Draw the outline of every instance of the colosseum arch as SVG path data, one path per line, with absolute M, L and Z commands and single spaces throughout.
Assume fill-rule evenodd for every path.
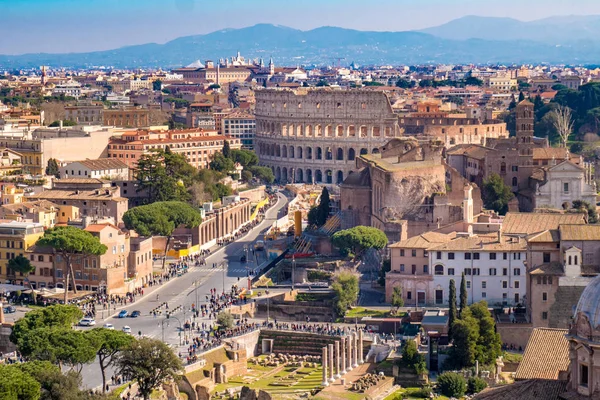
M 314 174 L 315 176 L 315 183 L 322 183 L 323 181 L 322 171 L 320 169 L 316 169 Z
M 336 136 L 338 137 L 342 137 L 344 136 L 344 132 L 343 125 L 337 125 L 336 130 Z
M 306 125 L 305 126 L 305 136 L 310 137 L 312 137 L 313 133 L 313 130 L 312 125 L 308 124 Z
M 333 126 L 331 125 L 327 125 L 326 128 L 326 136 L 328 137 L 332 137 L 334 136 L 333 131 Z
M 381 135 L 381 131 L 379 126 L 374 126 L 372 130 L 372 136 L 375 137 L 380 137 Z
M 356 127 L 354 125 L 350 125 L 348 128 L 348 136 L 351 137 L 355 137 L 356 135 Z
M 353 148 L 350 148 L 348 151 L 348 158 L 347 158 L 349 161 L 354 160 L 356 156 L 355 151 Z
M 285 145 L 283 145 L 282 148 L 282 156 L 283 158 L 287 158 L 288 156 L 287 146 Z
M 330 184 L 333 183 L 333 178 L 332 171 L 330 170 L 326 170 L 325 175 L 326 183 Z
M 271 144 L 271 147 L 270 156 L 275 156 L 276 152 L 276 146 L 273 142 L 273 144 Z
M 281 168 L 279 166 L 276 168 L 275 175 L 275 180 L 279 182 L 280 182 L 281 178 Z
M 287 124 L 283 124 L 282 123 L 281 128 L 282 126 L 281 133 L 283 136 L 287 136 L 288 135 L 288 131 Z
M 325 152 L 325 159 L 327 160 L 331 160 L 333 159 L 333 155 L 331 147 L 326 147 Z
M 373 148 L 372 150 L 372 154 L 379 154 L 379 149 L 377 148 Z
M 360 126 L 360 137 L 362 138 L 366 138 L 368 135 L 368 130 L 367 126 Z
M 323 131 L 322 126 L 321 124 L 317 124 L 315 127 L 315 136 L 318 137 L 322 137 L 323 135 Z
M 391 137 L 392 135 L 392 131 L 391 127 L 386 127 L 385 130 L 385 137 Z
M 337 172 L 336 184 L 341 184 L 343 181 L 343 171 L 339 170 Z
M 303 157 L 303 148 L 300 146 L 298 146 L 297 149 L 297 157 L 298 159 L 302 159 Z
M 288 132 L 289 136 L 295 136 L 295 126 L 294 124 L 290 124 L 288 128 Z
M 368 150 L 365 148 L 361 148 L 360 153 L 360 155 L 364 155 L 368 154 Z
M 276 155 L 277 157 L 281 157 L 281 145 L 277 145 L 276 148 Z
M 312 147 L 306 147 L 306 159 L 312 159 L 313 157 L 313 152 Z
M 304 182 L 304 177 L 303 170 L 300 168 L 298 168 L 296 172 L 296 183 L 300 183 Z
M 316 153 L 315 159 L 317 160 L 321 160 L 323 157 L 323 151 L 321 147 L 316 147 L 315 153 Z
M 287 183 L 288 179 L 288 172 L 287 167 L 283 167 L 282 170 L 282 176 L 281 178 L 283 182 Z
M 336 155 L 336 160 L 342 160 L 344 159 L 343 154 L 344 152 L 342 148 L 337 148 Z
M 295 147 L 291 145 L 289 148 L 289 158 L 295 158 Z
M 306 183 L 312 184 L 313 182 L 313 174 L 311 169 L 307 169 L 306 172 Z
M 296 128 L 296 136 L 303 136 L 302 131 L 302 125 L 297 125 Z

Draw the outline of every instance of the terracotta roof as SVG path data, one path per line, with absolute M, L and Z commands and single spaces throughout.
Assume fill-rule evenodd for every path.
M 511 237 L 503 236 L 500 243 L 497 238 L 497 234 L 491 235 L 476 235 L 469 237 L 460 237 L 443 244 L 432 247 L 431 250 L 438 251 L 512 251 L 516 251 L 525 250 L 527 246 L 526 240 L 521 240 Z
M 63 179 L 54 179 L 53 182 L 56 186 L 57 183 L 58 185 L 63 184 L 103 184 L 108 183 L 111 181 L 97 178 L 65 178 Z
M 49 201 L 45 200 L 40 200 L 36 201 L 29 201 L 21 203 L 13 204 L 8 204 L 2 205 L 2 209 L 8 210 L 8 211 L 21 213 L 30 212 L 45 211 L 58 210 L 59 206 Z
M 88 159 L 80 161 L 74 161 L 79 163 L 92 170 L 120 169 L 127 168 L 127 165 L 123 162 L 117 159 L 113 158 L 103 158 L 99 159 L 94 160 Z M 68 163 L 66 167 L 67 169 L 69 164 Z
M 452 148 L 448 150 L 447 155 L 464 155 L 479 160 L 483 160 L 489 151 L 496 151 L 493 149 L 478 145 L 460 145 Z
M 106 224 L 91 224 L 87 226 L 84 230 L 88 231 L 89 232 L 100 232 L 106 228 L 111 227 L 115 229 L 120 231 L 119 228 L 114 225 L 109 223 L 104 223 Z
M 547 230 L 543 232 L 532 235 L 527 238 L 527 241 L 531 243 L 547 243 L 556 242 L 560 241 L 560 236 L 559 231 L 555 229 L 550 229 L 552 230 Z
M 561 263 L 554 260 L 553 262 L 542 264 L 530 272 L 531 275 L 563 275 L 564 271 Z
M 451 235 L 434 232 L 426 232 L 426 233 L 416 236 L 410 238 L 406 240 L 394 243 L 389 246 L 391 248 L 413 248 L 426 249 L 441 244 L 451 241 L 455 235 Z
M 112 187 L 107 195 L 105 189 L 100 189 L 97 195 L 95 190 L 88 190 L 84 191 L 82 190 L 77 191 L 69 190 L 48 190 L 31 196 L 32 199 L 49 200 L 47 199 L 62 200 L 97 200 L 120 201 L 127 200 L 122 197 L 113 197 L 114 191 Z
M 508 212 L 505 217 L 502 224 L 502 232 L 508 234 L 531 234 L 551 229 L 558 229 L 559 225 L 564 224 L 585 224 L 585 218 L 583 213 L 570 213 L 566 214 L 558 213 L 524 213 Z
M 600 240 L 600 225 L 589 225 L 561 224 L 559 228 L 560 234 L 561 239 L 567 241 L 596 241 Z
M 569 364 L 569 344 L 565 336 L 569 331 L 565 329 L 535 328 L 532 333 L 524 352 L 523 359 L 517 369 L 515 376 L 515 380 L 539 379 L 545 379 L 558 380 L 560 371 L 567 371 Z
M 565 159 L 568 152 L 568 148 L 541 147 L 543 148 L 533 148 L 533 160 L 546 159 L 550 159 L 555 158 L 557 161 Z
M 552 400 L 556 400 L 560 399 L 559 395 L 565 391 L 568 383 L 567 381 L 533 379 L 515 382 L 515 383 L 487 389 L 478 394 L 473 398 L 476 400 Z

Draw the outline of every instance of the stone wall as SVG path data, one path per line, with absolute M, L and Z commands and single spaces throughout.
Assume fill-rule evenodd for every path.
M 8 353 L 16 351 L 16 346 L 11 342 L 9 338 L 12 331 L 12 323 L 3 323 L 0 327 L 0 352 L 4 353 Z
M 261 330 L 257 330 L 231 339 L 231 343 L 233 344 L 233 347 L 239 346 L 239 348 L 246 349 L 246 358 L 254 357 L 260 353 L 259 343 L 260 331 Z
M 496 324 L 497 331 L 500 335 L 502 343 L 510 346 L 511 345 L 519 349 L 520 347 L 523 351 L 526 346 L 533 329 L 533 325 L 528 324 L 500 323 Z

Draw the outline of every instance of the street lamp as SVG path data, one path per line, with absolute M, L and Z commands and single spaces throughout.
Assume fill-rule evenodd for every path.
M 292 291 L 294 290 L 295 266 L 296 262 L 295 261 L 295 255 L 292 255 L 292 270 L 291 281 L 292 279 L 291 285 Z
M 162 341 L 165 342 L 165 336 L 164 327 L 164 323 L 167 322 L 167 327 L 169 327 L 169 319 L 175 319 L 179 324 L 180 331 L 179 334 L 179 343 L 180 347 L 182 343 L 181 340 L 181 331 L 183 330 L 181 322 L 178 318 L 171 316 L 169 318 L 165 318 L 160 324 L 162 329 Z

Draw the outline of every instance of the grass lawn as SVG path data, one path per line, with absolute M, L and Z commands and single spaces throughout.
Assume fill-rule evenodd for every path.
M 354 307 L 346 313 L 345 317 L 356 318 L 368 317 L 381 318 L 390 317 L 390 310 L 380 310 L 370 309 L 362 307 Z M 394 316 L 397 317 L 401 317 L 407 315 L 403 311 Z
M 520 353 L 516 353 L 505 351 L 502 353 L 503 359 L 503 361 L 511 363 L 519 363 L 522 361 L 523 355 Z
M 413 387 L 411 388 L 404 388 L 397 391 L 391 394 L 384 398 L 384 400 L 390 400 L 403 399 L 412 400 L 421 399 L 418 397 L 411 397 L 411 394 L 419 390 L 420 388 Z M 439 400 L 449 400 L 449 398 L 440 394 L 439 396 L 433 398 Z

